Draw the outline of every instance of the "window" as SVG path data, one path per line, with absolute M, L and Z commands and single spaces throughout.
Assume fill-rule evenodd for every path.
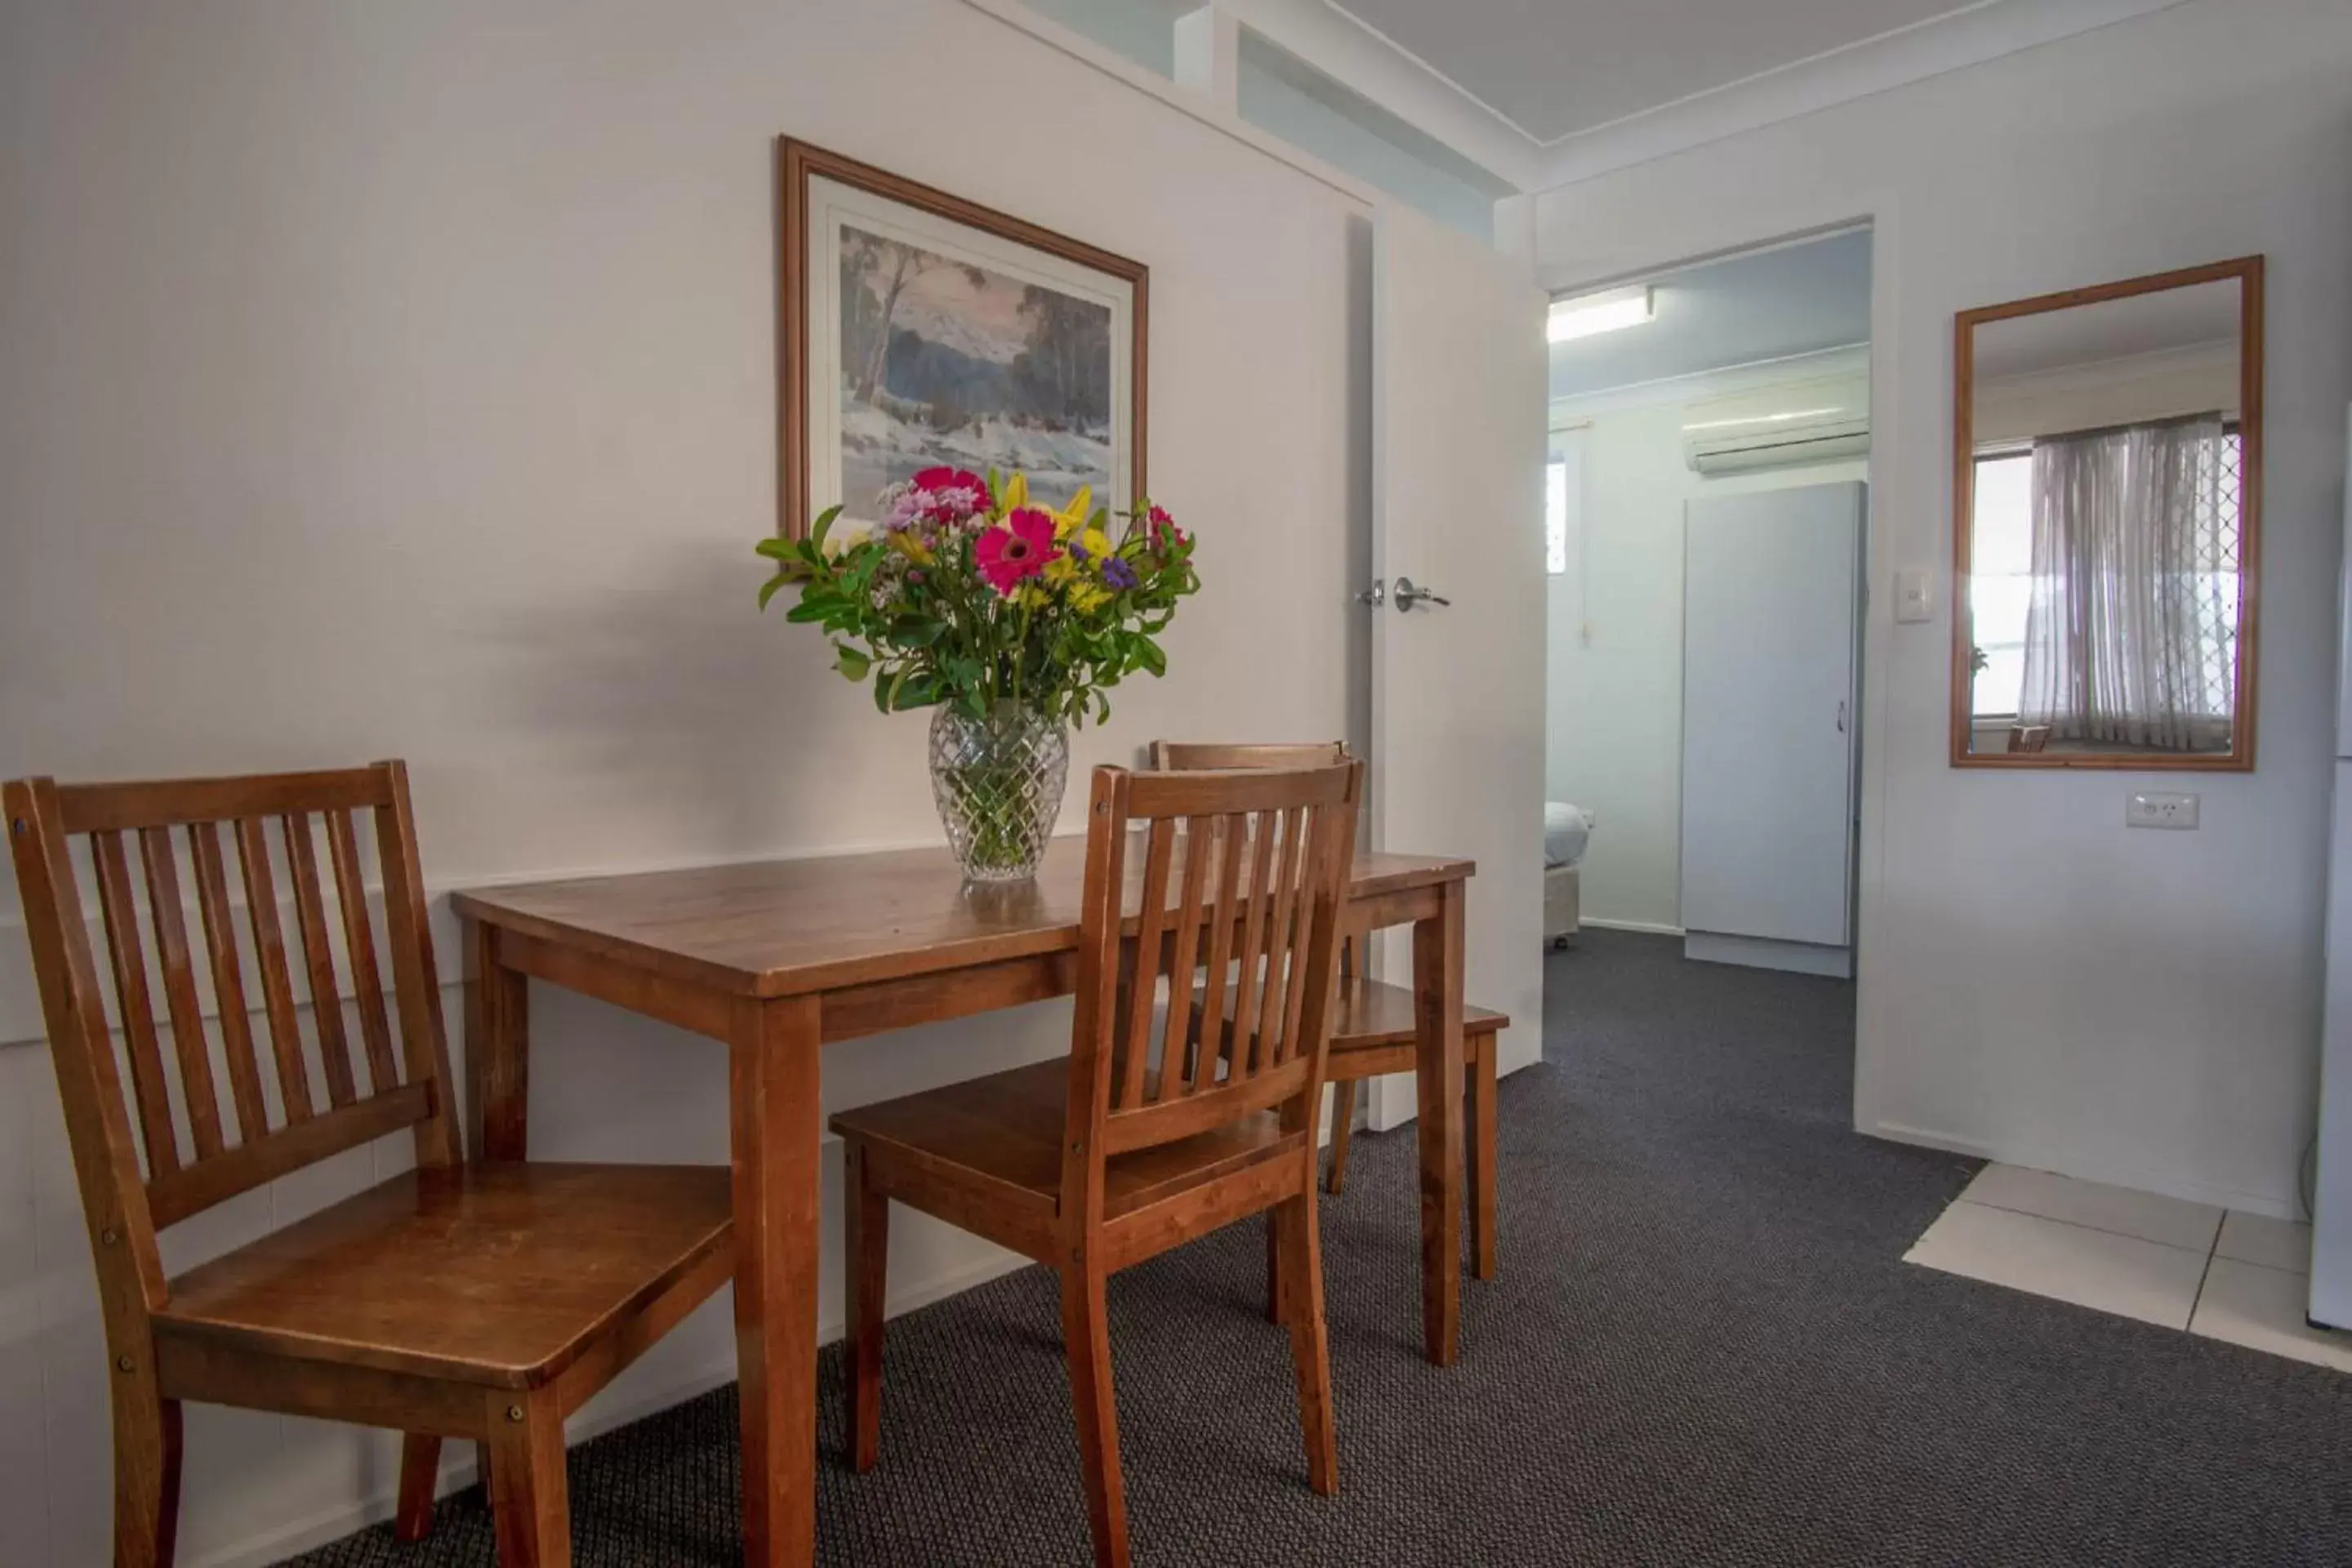
M 2028 446 L 1981 452 L 1975 459 L 1969 596 L 1976 667 L 1972 680 L 1972 715 L 1984 721 L 2016 718 L 2023 688 L 2028 620 L 2033 592 L 2033 450 Z M 2200 558 L 2210 564 L 2190 585 L 2202 664 L 2203 709 L 2224 716 L 2232 710 L 2231 687 L 2236 668 L 2242 441 L 2238 428 L 2231 424 L 2217 447 L 2206 447 L 2210 489 L 2217 504 L 2198 520 Z
M 1553 430 L 1545 474 L 1545 552 L 1547 574 L 1557 577 L 1573 574 L 1580 579 L 1581 546 L 1581 515 L 1584 426 Z M 1580 594 L 1581 584 L 1571 584 Z
M 1568 519 L 1567 463 L 1556 456 L 1548 463 L 1546 472 L 1546 571 L 1552 575 L 1565 574 L 1568 564 Z
M 2022 685 L 2027 622 L 2032 596 L 2032 450 L 2028 447 L 1980 455 L 1976 458 L 1969 593 L 1977 664 L 1973 680 L 1972 713 L 1980 718 L 2010 718 L 2017 714 Z

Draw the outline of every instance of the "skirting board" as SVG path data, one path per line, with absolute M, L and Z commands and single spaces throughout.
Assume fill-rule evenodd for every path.
M 1588 914 L 1581 917 L 1580 922 L 1582 926 L 1618 931 L 1679 937 L 1685 935 L 1682 926 L 1655 922 L 1602 918 Z
M 397 1499 L 388 1492 L 313 1515 L 207 1556 L 185 1562 L 185 1568 L 262 1568 L 391 1519 Z M 594 1437 L 693 1399 L 735 1380 L 736 1368 L 731 1357 L 721 1365 L 708 1366 L 567 1428 L 566 1447 L 576 1447 Z M 928 1281 L 902 1296 L 893 1291 L 887 1315 L 896 1318 L 1033 1265 L 1018 1254 L 1004 1253 Z M 473 1443 L 447 1441 L 436 1488 L 436 1496 L 446 1496 L 476 1482 Z M 843 1325 L 838 1317 L 820 1321 L 818 1341 L 821 1346 L 842 1338 Z
M 1852 949 L 1706 932 L 1686 932 L 1685 940 L 1685 956 L 1691 960 L 1771 969 L 1844 979 L 1853 978 Z
M 1895 1122 L 1883 1121 L 1856 1128 L 1865 1135 L 2032 1170 L 2045 1171 L 2079 1180 L 2154 1194 L 2189 1202 L 2280 1219 L 2304 1220 L 2298 1200 L 2208 1184 L 2170 1179 L 2145 1170 L 2117 1168 L 2062 1158 L 2048 1152 L 2014 1148 Z

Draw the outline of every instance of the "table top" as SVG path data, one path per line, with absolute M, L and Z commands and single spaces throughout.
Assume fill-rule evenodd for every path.
M 1034 881 L 968 887 L 946 847 L 842 855 L 483 888 L 455 894 L 457 913 L 505 931 L 599 954 L 699 985 L 742 995 L 789 996 L 1076 949 L 1086 845 L 1082 836 L 1054 839 Z M 1350 898 L 1360 900 L 1461 880 L 1475 869 L 1465 858 L 1360 853 L 1351 868 Z M 1129 904 L 1140 904 L 1140 856 L 1129 855 Z

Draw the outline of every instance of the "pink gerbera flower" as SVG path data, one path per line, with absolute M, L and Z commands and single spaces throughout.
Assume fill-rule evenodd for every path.
M 985 481 L 969 471 L 942 466 L 927 468 L 917 473 L 910 482 L 919 514 L 931 521 L 945 524 L 960 523 L 990 509 L 990 496 Z
M 1023 508 L 1009 513 L 1002 526 L 984 530 L 974 542 L 973 557 L 978 570 L 1000 595 L 1010 598 L 1024 581 L 1040 575 L 1048 563 L 1059 552 L 1054 545 L 1054 521 L 1048 513 L 1034 508 Z

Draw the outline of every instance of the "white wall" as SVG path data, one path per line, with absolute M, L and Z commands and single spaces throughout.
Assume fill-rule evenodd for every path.
M 1539 201 L 1539 249 L 1551 284 L 1635 274 L 1673 260 L 1869 216 L 1875 219 L 1872 605 L 1866 631 L 1858 1123 L 1862 1128 L 2088 1176 L 2285 1213 L 2313 1121 L 2321 909 L 2347 403 L 2352 374 L 2352 10 L 2336 0 L 2191 0 L 2191 4 L 1560 189 Z M 2198 834 L 2125 831 L 2123 797 L 2149 781 L 2128 774 L 1968 773 L 1947 766 L 1948 621 L 1894 626 L 1890 573 L 1919 566 L 1948 576 L 1951 314 L 1960 309 L 2254 252 L 2270 256 L 2267 458 L 2258 772 L 2168 778 L 2204 795 Z
M 410 758 L 433 884 L 939 839 L 923 761 L 924 717 L 877 718 L 866 691 L 827 673 L 820 638 L 755 613 L 753 542 L 774 526 L 774 134 L 787 131 L 1132 255 L 1152 267 L 1151 450 L 1153 488 L 1201 536 L 1204 589 L 1169 634 L 1170 679 L 1122 688 L 1109 730 L 1077 737 L 1073 768 L 1131 755 L 1155 733 L 1289 739 L 1341 732 L 1348 715 L 1348 527 L 1362 515 L 1364 208 L 1349 195 L 950 0 L 709 0 L 690 7 L 574 0 L 206 5 L 48 0 L 0 16 L 0 210 L 8 214 L 0 304 L 0 773 L 124 777 Z M 0 1047 L 0 1563 L 83 1566 L 104 1560 L 109 1514 L 104 1376 L 89 1261 L 45 1050 Z M 724 1072 L 716 1047 L 546 991 L 534 997 L 533 1149 L 551 1157 L 724 1159 Z M 182 1563 L 257 1560 L 348 1528 L 389 1495 L 392 1451 L 344 1428 L 205 1408 L 190 1413 Z M 825 1062 L 829 1104 L 848 1104 L 1066 1048 L 1066 1010 L 1054 1006 L 839 1047 Z M 174 1234 L 181 1264 L 363 1183 L 400 1155 L 363 1151 Z M 662 1404 L 732 1373 L 723 1301 L 635 1369 L 600 1412 Z M 1003 1255 L 913 1220 L 894 1227 L 894 1293 L 915 1300 L 1001 1266 Z M 38 1038 L 11 888 L 0 887 L 0 1038 Z M 839 1315 L 831 1240 L 823 1317 Z
M 1686 465 L 1683 427 L 1687 405 L 1721 394 L 1725 378 L 1696 378 L 1625 399 L 1586 398 L 1554 405 L 1554 420 L 1582 423 L 1581 554 L 1572 538 L 1570 571 L 1550 580 L 1547 724 L 1547 795 L 1585 806 L 1598 816 L 1580 874 L 1584 919 L 1597 922 L 1679 931 L 1685 507 L 1689 499 L 1864 478 L 1861 461 L 1704 479 Z M 1743 390 L 1770 384 L 1751 376 L 1737 378 Z

